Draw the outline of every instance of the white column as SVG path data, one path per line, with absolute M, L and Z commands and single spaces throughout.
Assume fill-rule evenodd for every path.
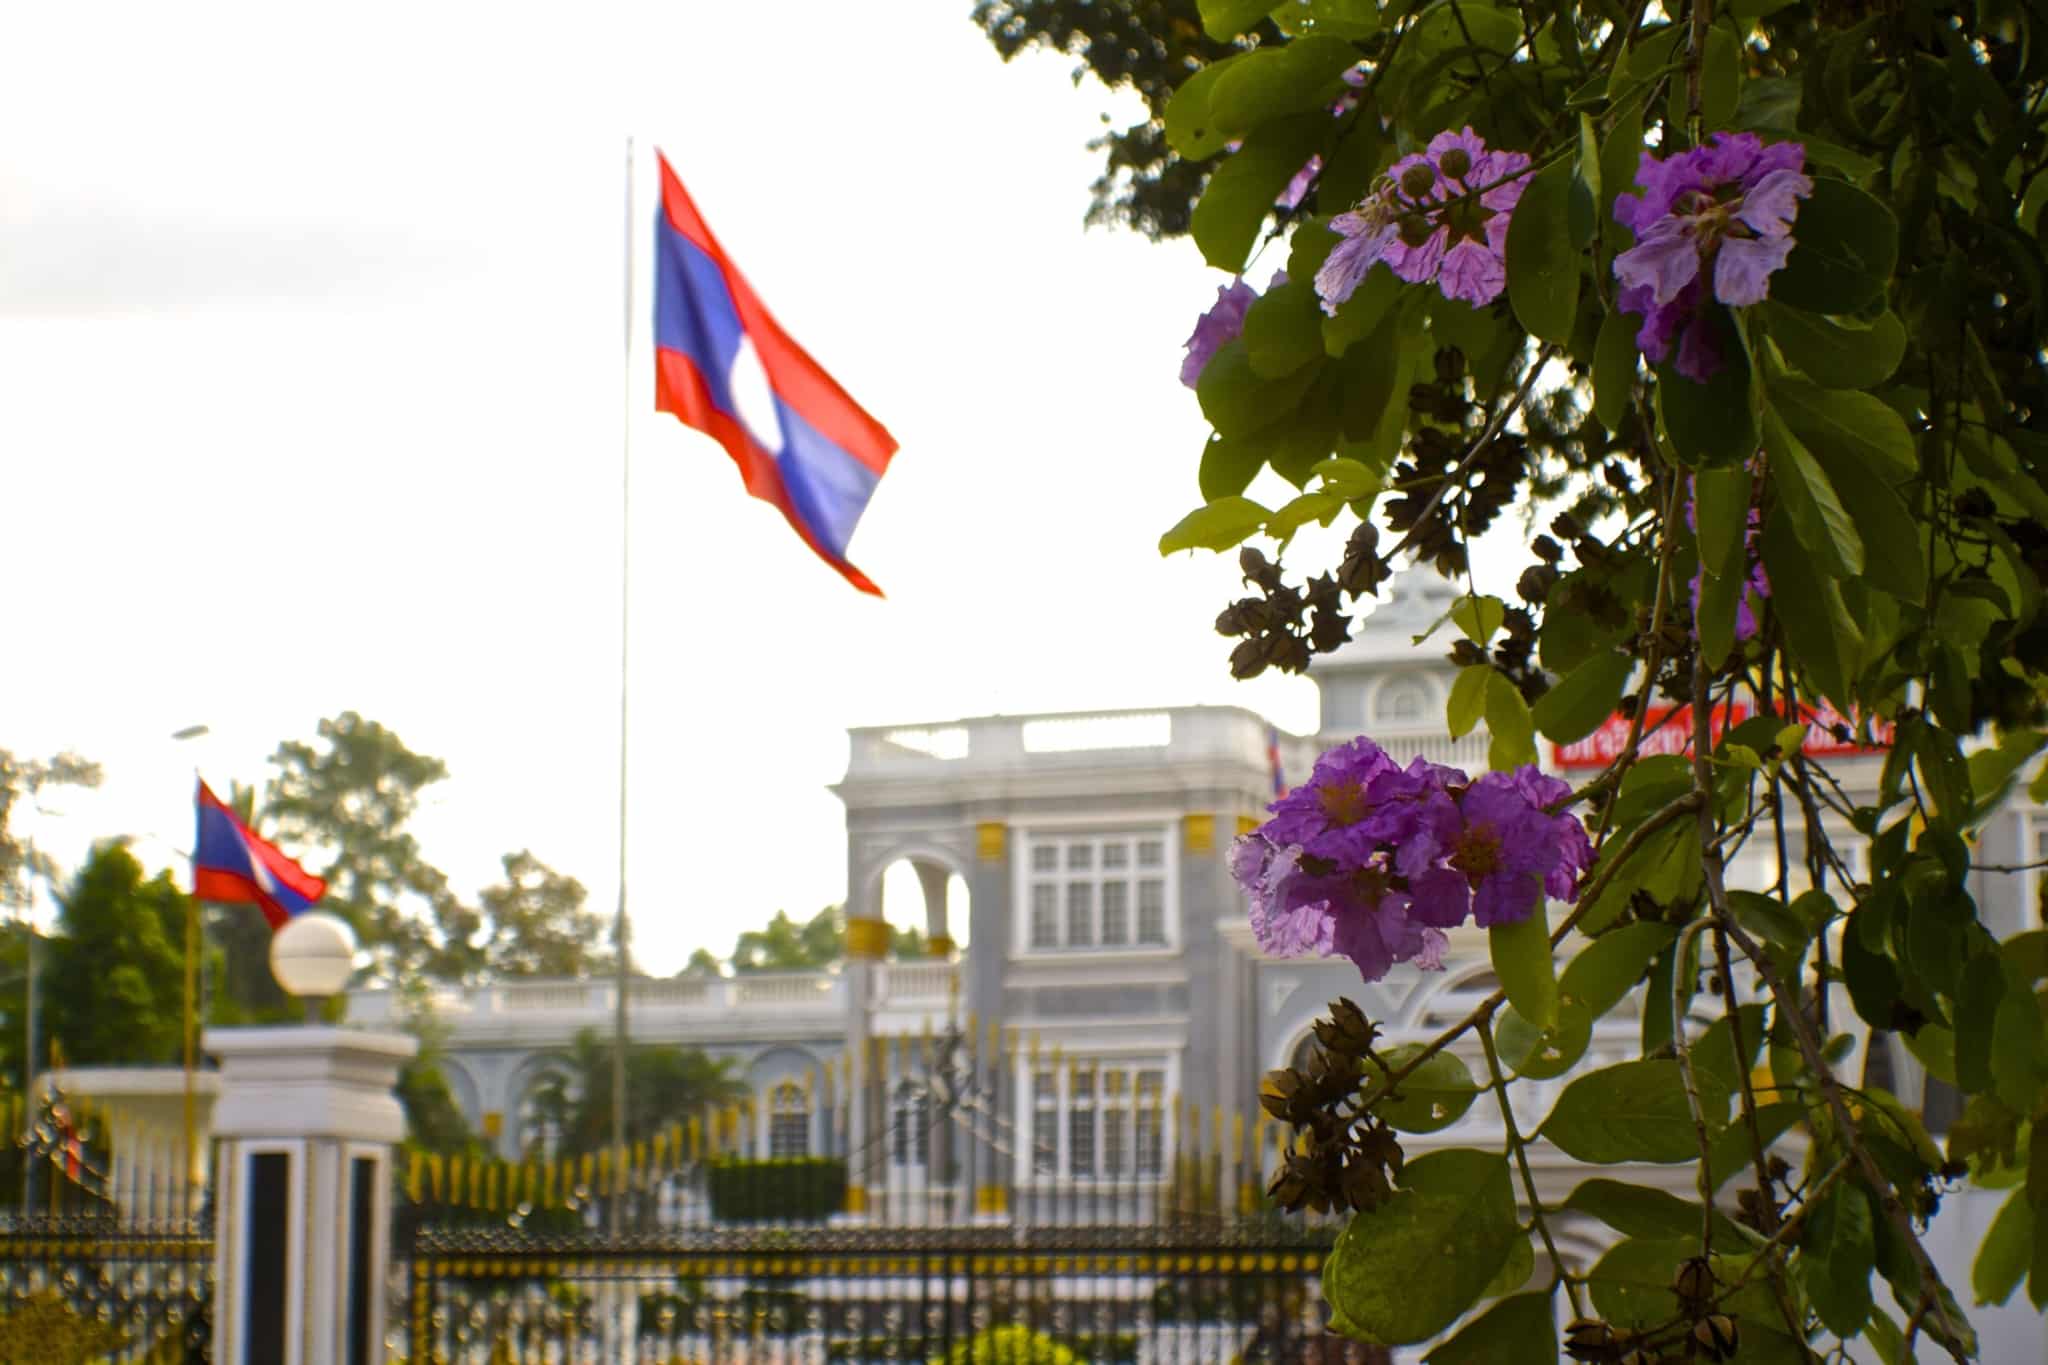
M 400 1067 L 416 1053 L 418 1043 L 409 1036 L 325 1027 L 207 1029 L 203 1049 L 221 1062 L 213 1131 L 218 1140 L 216 1282 L 213 1358 L 222 1365 L 374 1365 L 384 1359 L 384 1286 L 389 1252 L 393 1147 L 404 1135 L 404 1116 L 393 1089 Z

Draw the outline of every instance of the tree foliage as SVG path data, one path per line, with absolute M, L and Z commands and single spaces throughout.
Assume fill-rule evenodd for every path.
M 97 787 L 102 777 L 99 765 L 67 752 L 46 760 L 22 759 L 0 748 L 0 908 L 18 909 L 31 903 L 30 883 L 35 877 L 54 878 L 57 870 L 52 860 L 20 831 L 17 813 L 22 802 L 32 803 L 46 788 L 62 786 Z
M 1591 1181 L 1566 1203 L 1624 1234 L 1598 1265 L 1546 1285 L 1488 1308 L 1431 1359 L 1486 1358 L 1508 1323 L 1569 1298 L 1573 1358 L 1813 1360 L 1860 1336 L 1890 1360 L 1930 1343 L 1960 1361 L 1978 1352 L 1962 1303 L 1921 1248 L 1919 1232 L 1960 1177 L 2014 1191 L 1976 1263 L 1976 1296 L 2048 1304 L 2048 1167 L 2036 1158 L 2048 1118 L 2048 934 L 1981 904 L 1975 841 L 2016 789 L 2047 801 L 2048 633 L 2040 589 L 2048 564 L 2048 255 L 2048 11 L 2027 2 L 1552 4 L 1545 0 L 1200 0 L 1206 36 L 1242 48 L 1180 76 L 1153 122 L 1170 150 L 1209 172 L 1186 224 L 1209 263 L 1234 276 L 1267 247 L 1288 278 L 1208 330 L 1195 396 L 1214 430 L 1196 469 L 1202 505 L 1161 541 L 1162 551 L 1239 546 L 1249 593 L 1219 617 L 1238 676 L 1300 667 L 1349 638 L 1351 613 L 1405 558 L 1457 580 L 1451 730 L 1487 729 L 1494 770 L 1518 770 L 1618 713 L 1629 727 L 1619 756 L 1564 804 L 1595 834 L 1598 856 L 1549 934 L 1493 935 L 1503 988 L 1443 1034 L 1393 1058 L 1355 1010 L 1333 1013 L 1312 1066 L 1268 1079 L 1267 1106 L 1299 1130 L 1281 1190 L 1290 1202 L 1356 1210 L 1325 1277 L 1337 1327 L 1380 1344 L 1425 1340 L 1472 1311 L 1530 1236 L 1553 1241 L 1524 1153 L 1537 1136 L 1581 1162 L 1689 1162 L 1732 1219 L 1631 1181 Z M 1505 1149 L 1401 1160 L 1405 1086 L 1458 1044 L 1477 1041 L 1502 1110 Z M 1851 1027 L 1895 1034 L 1967 1105 L 1941 1149 L 1906 1103 L 1834 1065 Z M 1626 999 L 1641 1001 L 1643 1057 L 1574 1079 L 1533 1134 L 1507 1108 L 1516 1080 L 1561 1075 L 1583 1056 L 1591 1022 Z M 1512 507 L 1532 518 L 1529 560 L 1488 583 L 1468 546 Z M 1309 521 L 1352 528 L 1341 562 L 1301 578 L 1279 562 Z M 1437 1247 L 1428 1293 L 1390 1293 L 1381 1255 L 1412 1240 Z M 1808 739 L 1884 750 L 1882 775 L 1853 790 Z M 1776 869 L 1762 888 L 1730 887 L 1727 861 L 1748 846 Z M 1032 18 L 1007 40 L 1069 43 L 1052 7 L 1015 7 Z M 1795 1126 L 1807 1134 L 1804 1169 L 1787 1169 L 1771 1144 Z M 1173 13 L 1109 4 L 1098 27 L 1144 16 L 1177 34 Z M 1651 754 L 1645 735 L 1675 726 L 1690 752 Z M 1829 1010 L 1839 981 L 1859 1019 Z
M 1200 10 L 1192 0 L 978 0 L 972 15 L 1005 61 L 1035 46 L 1077 57 L 1076 83 L 1090 73 L 1112 89 L 1129 88 L 1144 100 L 1149 117 L 1133 125 L 1104 132 L 1090 147 L 1106 154 L 1103 174 L 1094 184 L 1087 219 L 1090 224 L 1120 224 L 1160 239 L 1188 232 L 1192 205 L 1208 173 L 1208 157 L 1183 155 L 1166 138 L 1164 116 L 1171 94 L 1194 70 L 1252 45 L 1257 36 L 1219 41 L 1204 34 Z M 1270 25 L 1259 25 L 1253 35 L 1278 36 Z
M 603 946 L 608 927 L 602 916 L 585 908 L 586 892 L 580 881 L 554 871 L 527 850 L 503 856 L 504 880 L 479 893 L 483 937 L 474 947 L 478 970 L 495 977 L 587 975 L 607 970 L 609 954 Z
M 40 1002 L 45 1036 L 56 1041 L 68 1065 L 170 1064 L 183 1056 L 185 919 L 191 905 L 168 871 L 149 877 L 123 843 L 99 844 L 60 895 L 57 933 L 46 943 Z M 203 969 L 218 971 L 218 952 L 209 952 Z
M 778 910 L 762 929 L 743 931 L 738 937 L 727 963 L 735 973 L 813 970 L 838 963 L 846 959 L 844 907 L 833 904 L 799 925 L 786 911 Z M 916 929 L 891 926 L 887 957 L 894 959 L 915 959 L 927 956 L 928 946 L 923 934 Z M 721 963 L 702 947 L 693 953 L 684 973 L 717 973 Z
M 732 1103 L 747 1094 L 745 1084 L 733 1075 L 729 1063 L 693 1047 L 630 1043 L 626 1055 L 626 1143 L 649 1141 L 672 1124 L 703 1116 L 707 1108 Z M 577 1034 L 569 1059 L 570 1069 L 557 1085 L 538 1094 L 534 1102 L 561 1135 L 559 1155 L 575 1156 L 607 1150 L 613 1143 L 612 1114 L 614 1040 L 586 1028 Z
M 316 742 L 286 741 L 270 758 L 276 769 L 261 806 L 268 825 L 280 839 L 321 851 L 313 870 L 328 883 L 322 907 L 346 917 L 383 975 L 435 966 L 436 922 L 454 939 L 466 939 L 471 922 L 448 889 L 446 876 L 426 860 L 407 825 L 418 808 L 421 790 L 447 777 L 447 767 L 439 758 L 413 753 L 393 731 L 352 711 L 318 723 Z

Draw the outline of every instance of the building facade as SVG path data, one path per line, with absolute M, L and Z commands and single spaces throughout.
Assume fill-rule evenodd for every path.
M 1452 589 L 1428 574 L 1401 577 L 1348 645 L 1313 666 L 1322 705 L 1317 735 L 1283 735 L 1251 711 L 1227 707 L 1010 717 L 851 731 L 848 769 L 835 789 L 846 807 L 848 940 L 858 945 L 882 916 L 883 872 L 901 862 L 916 868 L 933 959 L 919 962 L 857 962 L 819 973 L 635 980 L 630 1001 L 634 1039 L 693 1045 L 730 1060 L 751 1093 L 749 1148 L 789 1156 L 826 1143 L 832 1086 L 848 1087 L 847 1059 L 953 1031 L 1007 1049 L 1011 1079 L 995 1126 L 957 1139 L 986 1145 L 981 1170 L 1010 1163 L 1039 1177 L 1084 1182 L 1141 1159 L 1143 1096 L 1172 1096 L 1168 1110 L 1252 1115 L 1259 1076 L 1296 1058 L 1328 1001 L 1349 995 L 1395 1036 L 1429 1037 L 1495 989 L 1482 935 L 1461 930 L 1440 974 L 1404 967 L 1368 986 L 1346 960 L 1271 960 L 1253 943 L 1225 858 L 1231 839 L 1259 821 L 1279 778 L 1301 780 L 1323 748 L 1365 732 L 1401 762 L 1416 754 L 1475 772 L 1485 768 L 1485 731 L 1451 739 L 1442 722 L 1454 672 L 1437 640 L 1415 643 L 1445 618 Z M 439 994 L 449 1078 L 461 1106 L 508 1158 L 547 1146 L 541 1094 L 568 1081 L 567 1048 L 579 1029 L 609 1030 L 615 989 L 609 981 L 519 981 Z M 1985 864 L 2028 864 L 2048 853 L 2048 819 L 2021 801 L 1985 831 L 1977 851 Z M 1976 891 L 1986 919 L 2001 934 L 2038 923 L 2036 874 L 1979 873 Z M 1852 801 L 1874 790 L 1882 757 L 1846 749 L 1817 727 L 1810 733 Z M 1583 1068 L 1623 1059 L 1637 1048 L 1637 1023 L 1623 1010 L 1602 1021 Z M 1886 1046 L 1876 1065 L 1909 1104 L 1926 1103 L 1925 1079 L 1904 1048 Z M 1570 779 L 1604 765 L 1609 734 L 1546 752 L 1544 761 Z M 1499 1115 L 1478 1104 L 1456 1125 L 1411 1146 L 1497 1141 Z M 1761 887 L 1775 880 L 1779 852 L 1758 843 L 1733 855 L 1730 883 Z M 376 1025 L 395 1019 L 398 1002 L 388 991 L 353 992 L 350 1019 Z M 903 1123 L 879 1089 L 854 1104 L 867 1130 Z M 1565 1079 L 1516 1087 L 1533 1129 Z M 1860 874 L 1861 841 L 1843 825 L 1834 830 L 1852 874 Z M 1666 1168 L 1643 1176 L 1688 1186 L 1689 1170 Z M 965 905 L 948 896 L 956 877 L 966 888 Z M 1677 741 L 1653 726 L 1652 745 Z M 1604 1235 L 1587 1229 L 1588 1256 Z M 1854 1019 L 1845 998 L 1834 1018 Z

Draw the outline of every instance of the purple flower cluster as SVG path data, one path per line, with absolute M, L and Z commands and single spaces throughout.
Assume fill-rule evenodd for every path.
M 1310 780 L 1272 804 L 1268 822 L 1238 840 L 1230 852 L 1231 873 L 1249 896 L 1251 924 L 1262 949 L 1279 956 L 1342 955 L 1352 959 L 1367 982 L 1381 979 L 1396 962 L 1412 961 L 1425 970 L 1442 969 L 1447 931 L 1470 918 L 1481 927 L 1516 921 L 1528 916 L 1543 896 L 1570 902 L 1593 855 L 1590 841 L 1576 816 L 1546 810 L 1569 797 L 1569 787 L 1529 766 L 1472 779 L 1461 770 L 1416 759 L 1403 769 L 1363 736 L 1322 755 Z
M 1180 371 L 1181 382 L 1191 388 L 1196 387 L 1206 366 L 1220 348 L 1242 334 L 1246 314 L 1261 295 L 1237 276 L 1228 286 L 1219 286 L 1217 300 L 1199 319 L 1184 346 L 1187 352 Z M 1285 270 L 1275 272 L 1268 285 L 1268 291 L 1288 282 Z
M 1751 306 L 1767 297 L 1769 276 L 1784 265 L 1795 243 L 1791 231 L 1800 200 L 1812 193 L 1813 181 L 1803 173 L 1804 146 L 1789 141 L 1766 146 L 1754 133 L 1714 133 L 1704 146 L 1662 159 L 1643 153 L 1636 176 L 1641 193 L 1616 196 L 1613 217 L 1636 234 L 1636 245 L 1614 258 L 1614 274 L 1622 289 L 1617 306 L 1644 318 L 1636 341 L 1641 351 L 1660 364 L 1678 341 L 1676 368 L 1682 376 L 1704 383 L 1725 364 L 1705 315 L 1711 279 L 1711 298 L 1731 307 Z
M 1383 261 L 1401 280 L 1418 284 L 1435 282 L 1446 297 L 1483 307 L 1505 289 L 1505 245 L 1509 221 L 1526 185 L 1530 157 L 1520 152 L 1491 151 L 1469 126 L 1458 133 L 1440 132 L 1423 152 L 1401 158 L 1357 207 L 1332 219 L 1331 229 L 1343 237 L 1318 271 L 1315 283 L 1326 313 L 1334 314 L 1365 278 L 1373 265 Z

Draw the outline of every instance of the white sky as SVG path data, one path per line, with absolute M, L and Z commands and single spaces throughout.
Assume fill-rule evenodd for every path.
M 1071 83 L 1072 61 L 1042 54 L 1004 67 L 958 3 L 869 7 L 813 0 L 773 7 L 670 3 L 578 6 L 529 22 L 518 9 L 461 5 L 16 7 L 0 57 L 0 370 L 0 509 L 11 572 L 0 680 L 0 745 L 30 756 L 72 747 L 107 767 L 101 793 L 59 796 L 28 828 L 69 861 L 94 837 L 140 831 L 151 864 L 188 838 L 192 764 L 216 785 L 267 779 L 269 752 L 352 707 L 451 766 L 415 830 L 465 894 L 496 878 L 499 854 L 527 846 L 611 907 L 616 891 L 623 136 L 663 146 L 727 248 L 783 323 L 902 443 L 851 549 L 889 600 L 855 594 L 742 488 L 721 449 L 652 410 L 644 347 L 634 364 L 631 902 L 641 962 L 662 971 L 785 908 L 802 917 L 844 896 L 843 813 L 826 786 L 845 771 L 847 727 L 988 713 L 1230 702 L 1312 729 L 1313 686 L 1295 678 L 1233 684 L 1209 622 L 1236 586 L 1227 558 L 1158 558 L 1156 536 L 1193 505 L 1204 422 L 1176 376 L 1182 340 L 1219 281 L 1191 247 L 1081 228 L 1103 110 L 1126 122 L 1135 103 Z M 640 223 L 652 221 L 651 158 L 644 155 Z M 177 746 L 169 732 L 201 722 L 212 736 Z M 632 318 L 645 338 L 645 274 Z

